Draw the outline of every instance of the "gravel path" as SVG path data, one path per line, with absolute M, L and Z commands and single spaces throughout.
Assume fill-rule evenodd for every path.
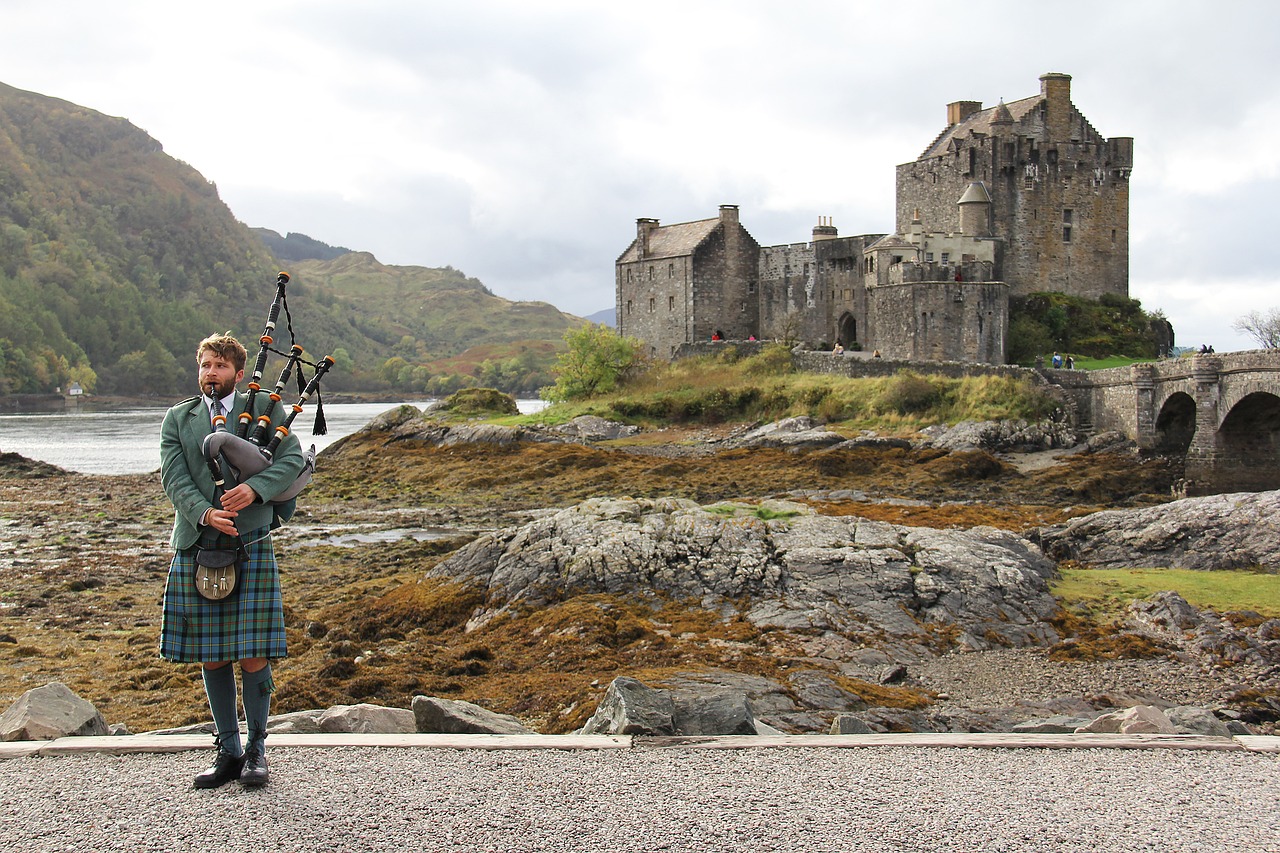
M 1261 676 L 1256 668 L 1244 665 L 1228 670 L 1210 671 L 1202 663 L 1160 659 L 1051 662 L 1043 649 L 1002 649 L 978 653 L 957 653 L 909 664 L 909 673 L 925 687 L 947 694 L 955 705 L 966 707 L 995 707 L 1042 702 L 1064 696 L 1081 697 L 1103 694 L 1156 697 L 1173 704 L 1212 707 L 1234 692 L 1259 684 Z
M 463 751 L 424 749 L 279 749 L 269 751 L 274 781 L 264 790 L 193 791 L 189 779 L 209 762 L 208 752 L 156 755 L 47 757 L 0 761 L 0 849 L 19 851 L 384 851 L 421 850 L 550 851 L 958 851 L 1259 851 L 1280 849 L 1280 757 L 1267 754 L 1178 750 L 1000 750 L 908 748 L 715 750 L 651 749 L 585 751 Z

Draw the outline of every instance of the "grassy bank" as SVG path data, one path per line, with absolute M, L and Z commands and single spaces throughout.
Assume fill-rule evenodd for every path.
M 1220 612 L 1253 611 L 1267 618 L 1280 617 L 1280 575 L 1245 571 L 1197 571 L 1178 569 L 1087 569 L 1066 567 L 1062 569 L 1060 579 L 1053 585 L 1053 592 L 1066 605 L 1083 612 L 1096 621 L 1105 622 L 1123 618 L 1130 602 L 1166 590 L 1175 591 L 1195 607 Z
M 874 430 L 883 434 L 909 434 L 931 424 L 1009 418 L 1034 420 L 1053 415 L 1059 404 L 1041 388 L 1025 380 L 991 376 L 954 379 L 904 370 L 890 377 L 856 378 L 792 372 L 790 353 L 781 345 L 739 360 L 731 347 L 721 354 L 653 365 L 629 379 L 615 392 L 585 400 L 558 403 L 529 420 L 556 423 L 587 414 L 648 426 L 766 421 L 807 415 L 833 427 L 851 430 Z

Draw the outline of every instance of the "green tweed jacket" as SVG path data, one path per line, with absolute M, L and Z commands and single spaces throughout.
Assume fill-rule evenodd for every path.
M 205 512 L 213 506 L 214 483 L 202 450 L 203 441 L 212 431 L 208 409 L 199 396 L 182 401 L 168 410 L 161 428 L 162 487 L 176 509 L 171 544 L 178 551 L 197 544 L 202 528 L 198 525 Z M 258 494 L 258 501 L 238 513 L 235 525 L 241 534 L 269 525 L 274 528 L 293 514 L 294 502 L 278 506 L 265 503 L 294 483 L 305 465 L 297 437 L 290 433 L 279 445 L 270 466 L 245 481 Z M 231 429 L 247 403 L 247 395 L 237 390 L 233 410 L 226 417 Z M 255 405 L 268 400 L 267 395 L 260 393 L 254 402 L 257 415 L 266 408 Z

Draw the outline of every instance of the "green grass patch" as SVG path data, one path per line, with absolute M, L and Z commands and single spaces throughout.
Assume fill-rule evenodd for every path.
M 1268 618 L 1280 617 L 1280 574 L 1243 571 L 1196 571 L 1180 569 L 1093 569 L 1067 568 L 1060 571 L 1061 576 L 1050 589 L 1066 605 L 1081 608 L 1097 622 L 1122 618 L 1131 600 L 1147 598 L 1158 591 L 1175 591 L 1195 607 L 1219 612 L 1254 611 Z
M 1126 356 L 1111 356 L 1103 358 L 1091 358 L 1084 356 L 1074 356 L 1074 368 L 1080 370 L 1097 370 L 1131 365 L 1137 363 L 1143 363 L 1155 361 L 1150 358 L 1138 358 Z

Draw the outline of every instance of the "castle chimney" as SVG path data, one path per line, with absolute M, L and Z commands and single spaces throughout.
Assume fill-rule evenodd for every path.
M 982 103 L 979 101 L 957 101 L 947 105 L 947 119 L 948 125 L 955 125 L 960 123 L 970 116 L 982 109 Z
M 832 217 L 819 217 L 819 223 L 812 229 L 812 241 L 817 242 L 823 240 L 834 239 L 838 237 L 838 230 L 832 223 Z
M 1041 95 L 1046 101 L 1046 126 L 1050 143 L 1069 142 L 1071 135 L 1071 115 L 1072 111 L 1070 85 L 1071 76 L 1063 73 L 1050 72 L 1041 76 Z
M 650 249 L 650 234 L 659 226 L 659 220 L 651 218 L 637 218 L 637 242 L 639 250 L 639 258 L 643 259 L 648 256 Z
M 739 221 L 739 211 L 737 205 L 722 204 L 719 208 L 719 217 L 721 222 L 726 225 L 736 225 Z

